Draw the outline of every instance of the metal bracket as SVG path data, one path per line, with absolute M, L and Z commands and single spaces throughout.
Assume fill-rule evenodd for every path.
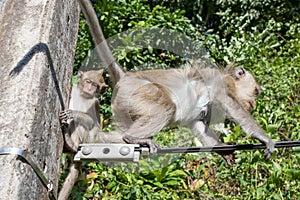
M 149 154 L 149 148 L 145 147 L 140 147 L 140 145 L 138 144 L 104 144 L 90 143 L 88 144 L 80 144 L 78 151 L 75 155 L 74 157 L 74 161 L 80 162 L 87 161 L 91 161 L 112 162 L 138 162 L 141 154 Z
M 45 187 L 47 188 L 49 194 L 49 198 L 52 200 L 56 200 L 56 194 L 53 188 L 53 184 L 51 180 L 48 181 L 48 180 L 44 175 L 43 173 L 33 161 L 25 150 L 20 149 L 18 148 L 11 147 L 7 148 L 0 148 L 0 155 L 16 155 L 21 157 L 22 158 L 29 164 L 40 179 Z

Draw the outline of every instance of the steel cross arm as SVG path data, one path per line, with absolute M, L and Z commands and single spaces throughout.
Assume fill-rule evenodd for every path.
M 265 145 L 261 143 L 256 143 L 258 144 L 238 144 L 232 145 L 216 146 L 212 146 L 204 147 L 206 146 L 200 147 L 188 147 L 170 148 L 166 148 L 158 149 L 157 152 L 158 154 L 173 153 L 187 153 L 206 152 L 215 152 L 226 151 L 245 150 L 264 149 L 267 147 Z M 286 141 L 276 142 L 275 144 L 275 148 L 293 147 L 300 146 L 300 140 L 296 140 L 298 141 Z

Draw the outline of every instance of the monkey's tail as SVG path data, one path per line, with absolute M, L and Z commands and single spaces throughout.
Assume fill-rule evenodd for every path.
M 58 196 L 58 200 L 67 200 L 72 191 L 72 189 L 78 177 L 80 165 L 79 163 L 75 163 L 71 165 L 69 174 L 68 175 L 63 184 Z
M 108 46 L 104 36 L 100 25 L 95 11 L 92 5 L 90 0 L 78 0 L 82 11 L 86 19 L 93 39 L 96 47 L 96 50 L 99 56 L 104 62 L 108 68 L 108 72 L 110 76 L 113 86 L 125 75 L 125 71 L 123 69 L 117 62 Z

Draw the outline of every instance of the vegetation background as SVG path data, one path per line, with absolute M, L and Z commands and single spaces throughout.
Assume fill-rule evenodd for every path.
M 300 140 L 300 96 L 299 92 L 300 50 L 300 2 L 296 0 L 202 0 L 189 1 L 159 0 L 154 1 L 138 0 L 133 1 L 119 0 L 92 0 L 106 39 L 129 29 L 153 27 L 171 29 L 181 33 L 197 41 L 210 54 L 213 61 L 223 66 L 232 60 L 250 71 L 262 86 L 263 93 L 258 100 L 256 108 L 253 115 L 257 121 L 275 141 Z M 81 175 L 74 188 L 70 199 L 224 199 L 299 199 L 300 193 L 300 154 L 298 148 L 292 149 L 276 149 L 276 153 L 269 162 L 264 160 L 262 150 L 237 152 L 238 159 L 232 167 L 227 167 L 221 157 L 214 154 L 203 154 L 169 155 L 144 159 L 137 165 L 114 164 L 112 167 L 97 163 L 84 163 Z M 128 51 L 120 49 L 115 51 L 115 55 L 122 66 L 129 70 L 134 70 L 138 66 L 153 63 L 162 68 L 175 67 L 184 62 L 184 58 L 168 51 L 150 47 L 142 49 L 134 47 Z M 182 128 L 166 129 L 154 138 L 165 147 L 193 145 L 193 138 L 186 129 Z M 74 74 L 81 67 L 93 46 L 86 21 L 82 16 L 77 44 Z M 227 123 L 225 132 L 231 134 L 222 134 L 222 139 L 227 142 L 232 141 L 238 143 L 253 143 L 258 142 L 246 137 L 238 127 L 231 123 Z M 99 98 L 101 98 L 102 117 L 107 130 L 111 129 L 110 122 L 110 103 L 111 89 Z M 62 182 L 68 171 L 68 156 L 64 156 L 61 180 Z M 152 65 L 148 68 L 156 67 Z

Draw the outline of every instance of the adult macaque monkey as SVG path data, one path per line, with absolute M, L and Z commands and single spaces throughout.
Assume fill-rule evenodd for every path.
M 101 138 L 101 130 L 99 114 L 99 102 L 97 98 L 97 94 L 101 93 L 107 86 L 104 81 L 102 74 L 104 70 L 94 70 L 83 72 L 79 70 L 77 77 L 77 84 L 73 86 L 71 96 L 70 102 L 69 109 L 61 112 L 60 115 L 60 119 L 62 124 L 66 125 L 66 128 L 64 132 L 65 145 L 70 151 L 75 152 L 77 151 L 79 144 L 83 143 L 104 142 Z M 70 171 L 61 188 L 58 199 L 61 200 L 66 200 L 70 194 L 77 178 L 79 173 L 80 163 L 73 163 L 70 168 Z
M 105 41 L 102 31 L 95 13 L 89 0 L 80 0 L 80 5 L 89 25 L 90 31 L 97 46 L 97 50 L 102 60 L 108 63 L 108 70 L 114 86 L 114 92 L 112 106 L 113 113 L 116 123 L 116 131 L 110 133 L 111 137 L 103 139 L 107 142 L 121 142 L 147 144 L 152 152 L 161 147 L 150 139 L 152 136 L 166 126 L 170 124 L 178 124 L 189 127 L 199 138 L 204 145 L 217 145 L 221 144 L 209 128 L 211 106 L 220 106 L 230 118 L 237 122 L 248 135 L 259 140 L 266 145 L 265 158 L 269 159 L 274 151 L 274 143 L 258 125 L 252 117 L 249 112 L 255 105 L 255 99 L 259 92 L 259 87 L 252 75 L 242 68 L 229 67 L 224 71 L 211 67 L 204 68 L 198 64 L 182 69 L 176 69 L 130 72 L 125 73 L 122 69 L 116 62 L 110 50 Z
M 255 98 L 259 93 L 260 89 L 252 75 L 242 68 L 229 67 L 224 71 L 212 67 L 204 68 L 198 65 L 179 69 L 157 70 L 136 72 L 132 73 L 128 72 L 118 81 L 115 87 L 112 108 L 118 129 L 116 131 L 123 135 L 123 139 L 128 143 L 148 144 L 152 153 L 160 146 L 152 141 L 151 137 L 158 132 L 164 127 L 171 124 L 177 124 L 188 127 L 195 133 L 204 145 L 212 146 L 221 144 L 213 133 L 209 130 L 209 115 L 211 106 L 217 106 L 222 108 L 230 118 L 237 122 L 247 134 L 259 140 L 266 145 L 265 158 L 269 159 L 274 151 L 274 143 L 258 125 L 252 117 L 249 112 L 255 105 Z

